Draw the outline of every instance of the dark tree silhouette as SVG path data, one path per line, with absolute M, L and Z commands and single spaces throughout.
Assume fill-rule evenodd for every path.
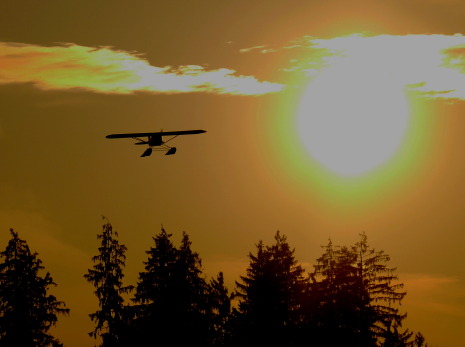
M 216 278 L 211 278 L 208 289 L 209 294 L 208 297 L 208 303 L 210 311 L 210 315 L 209 319 L 210 323 L 210 338 L 209 345 L 217 347 L 224 346 L 228 343 L 230 337 L 229 324 L 229 319 L 231 312 L 231 299 L 224 282 L 223 272 L 219 272 Z
M 382 347 L 411 347 L 415 346 L 415 341 L 411 341 L 411 338 L 414 332 L 410 332 L 408 329 L 404 331 L 399 331 L 400 326 L 394 322 L 393 326 L 387 326 L 384 334 L 383 335 Z
M 106 221 L 104 225 L 101 233 L 97 235 L 97 239 L 100 240 L 99 254 L 91 258 L 94 264 L 84 276 L 88 282 L 92 283 L 96 288 L 95 293 L 99 301 L 99 305 L 100 309 L 89 315 L 92 321 L 96 321 L 96 327 L 89 335 L 95 338 L 99 336 L 103 339 L 101 346 L 105 347 L 116 346 L 122 346 L 126 343 L 125 338 L 128 328 L 128 311 L 124 304 L 123 294 L 130 292 L 134 288 L 131 286 L 124 286 L 122 281 L 124 277 L 123 270 L 125 263 L 125 252 L 128 249 L 117 240 L 118 234 L 107 219 L 103 217 Z
M 413 347 L 428 347 L 428 345 L 425 341 L 425 339 L 423 335 L 419 332 L 417 334 L 416 332 L 413 343 Z
M 145 252 L 148 254 L 148 259 L 145 263 L 145 271 L 140 273 L 135 295 L 134 302 L 138 303 L 136 316 L 134 337 L 135 345 L 148 345 L 149 341 L 156 335 L 156 339 L 161 346 L 164 343 L 169 343 L 170 326 L 174 324 L 175 317 L 172 317 L 171 304 L 177 298 L 173 291 L 174 285 L 174 278 L 177 255 L 177 250 L 170 239 L 172 235 L 167 233 L 162 226 L 161 232 L 153 238 L 156 246 Z
M 59 346 L 60 342 L 47 331 L 57 323 L 57 314 L 69 314 L 69 310 L 62 301 L 58 301 L 55 296 L 48 294 L 49 288 L 56 285 L 48 271 L 43 277 L 39 273 L 45 269 L 37 253 L 31 253 L 26 241 L 19 238 L 17 233 L 10 229 L 12 237 L 4 251 L 0 253 L 1 262 L 0 267 L 0 345 L 5 347 L 14 346 L 28 347 L 43 346 Z
M 302 320 L 302 301 L 306 286 L 306 282 L 303 276 L 303 269 L 298 265 L 294 257 L 294 250 L 290 248 L 285 236 L 280 235 L 279 230 L 275 236 L 275 244 L 271 246 L 265 246 L 261 240 L 257 245 L 257 255 L 249 254 L 250 262 L 246 276 L 241 276 L 241 282 L 236 282 L 236 290 L 235 295 L 239 300 L 238 309 L 234 315 L 235 328 L 238 340 L 235 344 L 243 346 L 294 346 L 299 335 L 298 330 Z
M 398 307 L 406 293 L 401 291 L 403 284 L 398 282 L 398 278 L 395 274 L 395 268 L 388 268 L 389 256 L 382 251 L 377 251 L 369 247 L 366 235 L 363 233 L 359 242 L 350 248 L 346 247 L 333 247 L 331 240 L 325 248 L 325 252 L 317 261 L 311 287 L 312 296 L 318 300 L 313 300 L 313 324 L 317 332 L 315 336 L 319 344 L 353 346 L 397 346 L 396 343 L 407 343 L 412 334 L 408 331 L 398 332 L 403 320 L 407 314 L 400 314 Z
M 366 308 L 369 303 L 368 295 L 358 284 L 356 266 L 355 268 L 356 255 L 346 247 L 334 247 L 330 239 L 323 255 L 318 259 L 312 276 L 313 281 L 309 295 L 310 302 L 314 305 L 307 308 L 310 318 L 310 327 L 314 328 L 314 338 L 318 345 L 336 346 L 340 345 L 349 346 L 373 346 L 376 340 L 364 331 L 363 321 L 371 314 Z
M 145 271 L 140 274 L 134 301 L 138 304 L 136 337 L 139 345 L 146 344 L 153 340 L 161 346 L 174 345 L 206 345 L 208 337 L 208 326 L 207 285 L 202 275 L 201 262 L 199 255 L 191 250 L 191 243 L 187 234 L 183 234 L 181 246 L 178 250 L 170 240 L 171 235 L 162 228 L 161 233 L 154 237 L 155 245 L 146 253 L 150 256 L 145 263 Z
M 202 267 L 202 263 L 198 253 L 191 250 L 191 242 L 187 233 L 183 232 L 183 236 L 180 247 L 178 251 L 176 273 L 175 272 L 176 283 L 176 291 L 178 298 L 175 303 L 174 307 L 178 317 L 178 322 L 181 322 L 183 329 L 187 334 L 188 338 L 183 338 L 178 342 L 185 344 L 187 343 L 200 346 L 205 345 L 208 339 L 209 323 L 208 290 L 208 286 L 203 275 Z
M 368 301 L 367 310 L 364 312 L 366 332 L 369 329 L 382 345 L 387 337 L 392 337 L 391 328 L 399 329 L 402 325 L 402 321 L 406 318 L 406 314 L 400 314 L 398 307 L 407 292 L 401 291 L 403 284 L 397 281 L 399 276 L 395 275 L 396 268 L 387 267 L 390 257 L 382 251 L 377 251 L 369 247 L 366 234 L 362 232 L 360 240 L 353 248 L 353 252 L 358 256 L 356 262 L 358 283 L 361 291 L 367 296 L 366 301 Z M 400 332 L 398 335 L 404 338 L 408 333 L 404 334 Z

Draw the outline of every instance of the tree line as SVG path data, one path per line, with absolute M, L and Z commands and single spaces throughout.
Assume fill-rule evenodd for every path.
M 208 280 L 203 272 L 201 257 L 193 249 L 188 234 L 184 232 L 179 246 L 175 246 L 165 228 L 153 237 L 153 245 L 146 251 L 147 259 L 135 285 L 123 285 L 126 247 L 118 241 L 118 234 L 106 218 L 102 230 L 97 236 L 99 243 L 97 254 L 92 259 L 93 265 L 83 277 L 94 286 L 100 309 L 88 315 L 96 326 L 90 334 L 101 347 L 137 346 L 274 347 L 296 346 L 321 347 L 427 347 L 424 336 L 404 328 L 402 324 L 407 315 L 398 309 L 406 294 L 394 268 L 389 266 L 390 256 L 369 246 L 365 232 L 361 234 L 358 242 L 349 246 L 336 246 L 329 239 L 311 272 L 307 273 L 297 261 L 285 235 L 276 232 L 273 245 L 266 245 L 259 240 L 254 251 L 249 253 L 249 263 L 245 274 L 236 281 L 234 289 L 230 292 L 225 285 L 223 271 Z M 0 346 L 62 346 L 61 342 L 49 333 L 49 329 L 56 324 L 60 314 L 69 314 L 69 310 L 64 303 L 48 293 L 50 287 L 56 285 L 49 273 L 42 274 L 44 268 L 38 254 L 31 252 L 26 242 L 11 229 L 11 238 L 5 250 L 0 253 Z

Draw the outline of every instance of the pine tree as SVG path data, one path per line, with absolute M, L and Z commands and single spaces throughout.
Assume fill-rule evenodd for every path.
M 38 273 L 45 269 L 37 253 L 31 253 L 26 241 L 20 239 L 17 233 L 10 229 L 12 237 L 4 251 L 0 253 L 1 262 L 0 267 L 0 346 L 14 346 L 30 347 L 37 346 L 52 346 L 59 345 L 59 341 L 48 333 L 49 329 L 57 323 L 57 314 L 69 314 L 69 310 L 62 301 L 58 301 L 55 296 L 48 294 L 50 287 L 56 285 L 48 271 L 43 277 Z
M 401 291 L 403 284 L 397 281 L 399 276 L 395 275 L 396 268 L 389 268 L 386 264 L 390 261 L 390 257 L 383 251 L 377 251 L 369 247 L 366 234 L 362 232 L 360 241 L 352 248 L 357 257 L 356 263 L 357 271 L 357 276 L 360 290 L 367 295 L 368 307 L 371 315 L 365 314 L 368 318 L 364 330 L 367 334 L 371 332 L 378 340 L 382 344 L 384 339 L 391 335 L 390 327 L 400 328 L 402 325 L 402 321 L 406 318 L 406 314 L 400 314 L 399 309 L 395 306 L 399 305 L 406 294 L 406 292 Z
M 171 310 L 171 303 L 177 298 L 173 291 L 175 281 L 174 278 L 177 255 L 177 250 L 170 239 L 172 235 L 167 233 L 162 226 L 161 232 L 153 238 L 155 246 L 146 251 L 148 258 L 145 263 L 145 271 L 139 274 L 139 282 L 137 283 L 135 296 L 133 301 L 137 303 L 137 308 L 135 324 L 134 345 L 148 345 L 152 339 L 156 339 L 161 346 L 169 344 L 169 338 L 175 324 L 175 316 Z
M 236 289 L 235 296 L 239 298 L 238 310 L 235 314 L 235 322 L 241 345 L 248 346 L 266 345 L 271 346 L 289 346 L 294 344 L 299 337 L 298 331 L 302 320 L 302 300 L 306 285 L 303 275 L 303 269 L 298 265 L 294 257 L 294 250 L 290 248 L 285 236 L 280 235 L 279 230 L 275 236 L 275 245 L 265 247 L 261 240 L 257 245 L 257 255 L 249 254 L 250 262 L 246 276 L 241 276 L 241 282 L 236 282 Z
M 416 333 L 414 338 L 413 345 L 411 346 L 416 347 L 428 347 L 428 345 L 425 341 L 425 339 L 423 335 L 419 332 L 417 333 Z
M 370 346 L 369 341 L 363 341 L 360 324 L 367 312 L 364 309 L 367 296 L 358 286 L 357 273 L 355 265 L 356 255 L 346 247 L 334 247 L 330 239 L 323 255 L 319 259 L 312 276 L 313 281 L 309 295 L 313 306 L 307 308 L 307 316 L 310 316 L 310 328 L 314 328 L 314 338 L 320 345 Z
M 139 305 L 138 324 L 140 343 L 146 343 L 153 338 L 161 345 L 183 345 L 188 343 L 195 345 L 205 345 L 208 339 L 207 286 L 202 274 L 201 261 L 199 254 L 191 250 L 191 243 L 187 234 L 183 234 L 181 246 L 178 250 L 170 240 L 171 234 L 167 234 L 163 227 L 161 233 L 154 238 L 155 244 L 147 253 L 149 257 L 145 263 L 145 272 L 140 273 L 136 294 L 134 299 Z
M 172 282 L 174 281 L 174 275 L 177 257 L 177 250 L 170 239 L 172 235 L 167 233 L 162 226 L 160 234 L 154 237 L 155 247 L 151 247 L 149 251 L 145 251 L 148 255 L 148 259 L 145 263 L 145 271 L 139 274 L 139 281 L 136 288 L 135 301 L 152 306 L 158 309 L 162 307 L 166 301 L 171 297 Z
M 403 285 L 397 282 L 398 278 L 395 274 L 395 268 L 390 268 L 386 265 L 391 258 L 382 251 L 376 251 L 368 246 L 366 234 L 361 234 L 361 240 L 353 247 L 333 247 L 331 240 L 325 248 L 325 252 L 318 260 L 313 277 L 314 281 L 311 286 L 311 293 L 314 305 L 308 312 L 316 332 L 316 339 L 319 344 L 365 347 L 390 345 L 398 341 L 408 341 L 411 335 L 408 331 L 402 332 L 397 331 L 406 315 L 400 315 L 397 306 L 406 294 L 400 291 Z
M 246 276 L 240 276 L 241 282 L 236 282 L 236 290 L 234 294 L 234 298 L 239 298 L 238 310 L 234 310 L 234 336 L 236 340 L 236 345 L 247 346 L 256 346 L 261 335 L 266 336 L 267 331 L 271 330 L 271 323 L 267 322 L 271 315 L 271 306 L 267 306 L 271 300 L 268 289 L 272 287 L 272 275 L 270 269 L 270 254 L 265 250 L 265 246 L 261 239 L 256 246 L 257 250 L 256 255 L 249 253 L 250 262 Z
M 185 333 L 185 335 L 179 337 L 178 340 L 179 345 L 189 344 L 201 346 L 206 344 L 208 339 L 209 326 L 208 317 L 208 287 L 204 277 L 203 278 L 202 262 L 197 252 L 193 252 L 191 248 L 191 242 L 187 233 L 183 232 L 181 244 L 178 250 L 176 272 L 175 271 L 176 285 L 174 289 L 177 295 L 177 299 L 173 304 L 174 311 L 177 312 L 178 323 Z
M 231 312 L 231 299 L 224 282 L 223 272 L 219 272 L 216 278 L 212 278 L 209 283 L 208 292 L 210 315 L 210 340 L 209 345 L 216 347 L 225 346 L 228 342 L 230 337 L 229 324 L 229 320 Z
M 403 332 L 399 331 L 400 326 L 394 322 L 392 326 L 387 326 L 384 334 L 383 335 L 382 347 L 409 347 L 414 346 L 415 342 L 410 340 L 414 332 L 410 332 L 408 329 Z
M 101 346 L 105 347 L 116 346 L 121 346 L 125 344 L 125 333 L 128 329 L 127 318 L 127 312 L 122 295 L 131 291 L 133 286 L 124 286 L 122 281 L 124 277 L 123 270 L 125 263 L 125 253 L 127 249 L 124 245 L 120 244 L 117 238 L 118 234 L 107 219 L 103 217 L 106 221 L 104 225 L 101 233 L 97 235 L 97 239 L 100 240 L 99 254 L 91 258 L 94 264 L 84 276 L 88 282 L 92 283 L 96 288 L 95 293 L 99 301 L 99 305 L 100 309 L 89 315 L 92 321 L 96 321 L 96 327 L 89 335 L 95 338 L 99 336 L 103 339 Z
M 282 235 L 277 231 L 275 238 L 275 243 L 267 248 L 272 257 L 273 268 L 278 279 L 279 306 L 280 318 L 283 326 L 286 326 L 286 329 L 299 326 L 302 320 L 302 301 L 303 295 L 307 287 L 308 283 L 303 275 L 304 271 L 301 266 L 297 264 L 297 261 L 294 256 L 295 249 L 291 249 L 290 245 L 288 244 L 286 236 Z

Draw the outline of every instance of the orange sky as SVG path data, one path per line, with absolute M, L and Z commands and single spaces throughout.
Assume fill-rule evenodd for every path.
M 101 214 L 107 216 L 128 248 L 126 282 L 134 285 L 151 242 L 162 223 L 177 243 L 185 230 L 204 262 L 207 277 L 223 270 L 230 289 L 247 266 L 247 255 L 259 238 L 269 243 L 277 229 L 287 236 L 299 260 L 309 272 L 327 240 L 346 245 L 356 242 L 359 233 L 365 231 L 372 246 L 388 253 L 407 291 L 403 307 L 409 314 L 404 326 L 423 333 L 432 346 L 455 347 L 462 343 L 461 329 L 465 322 L 465 186 L 462 179 L 465 174 L 465 117 L 465 29 L 463 25 L 465 6 L 459 1 L 396 0 L 383 3 L 365 0 L 351 1 L 179 1 L 175 2 L 133 1 L 81 1 L 77 2 L 47 1 L 0 2 L 0 157 L 3 163 L 0 173 L 0 245 L 6 246 L 11 226 L 36 250 L 58 285 L 54 292 L 71 310 L 70 318 L 61 317 L 54 334 L 68 346 L 91 346 L 94 341 L 85 334 L 94 328 L 87 315 L 97 309 L 92 287 L 83 277 L 97 248 L 96 234 L 101 231 Z M 176 139 L 176 156 L 140 158 L 141 148 L 126 140 L 105 140 L 110 133 L 157 131 L 162 130 L 206 129 L 208 133 Z M 333 129 L 317 130 L 321 123 L 306 123 L 307 114 L 360 116 L 358 98 L 368 105 L 368 119 L 362 117 L 353 134 L 335 117 Z M 404 112 L 398 97 L 402 91 L 407 97 L 405 129 L 396 130 L 401 139 L 386 146 L 381 140 L 388 130 L 375 133 L 376 124 Z M 339 157 L 319 150 L 332 142 L 350 153 Z M 361 136 L 370 144 L 350 152 L 351 138 Z M 387 157 L 379 162 L 374 142 Z M 370 111 L 378 117 L 374 125 L 368 126 Z M 311 143 L 320 133 L 326 142 Z M 360 157 L 341 163 L 356 152 Z M 372 163 L 361 162 L 373 154 Z M 339 144 L 344 133 L 352 134 Z M 302 107 L 303 99 L 312 101 Z M 358 173 L 348 177 L 341 173 Z

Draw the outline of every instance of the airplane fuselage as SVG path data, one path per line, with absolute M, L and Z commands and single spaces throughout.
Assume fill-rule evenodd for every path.
M 149 146 L 160 146 L 164 143 L 161 135 L 153 135 L 148 137 L 148 142 Z

